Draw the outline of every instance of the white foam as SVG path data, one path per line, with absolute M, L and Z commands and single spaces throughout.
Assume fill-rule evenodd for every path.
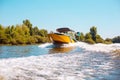
M 120 44 L 119 43 L 111 44 L 104 44 L 100 43 L 96 44 L 89 44 L 82 42 L 77 42 L 75 43 L 65 44 L 60 47 L 79 47 L 87 51 L 91 51 L 100 52 L 105 52 L 109 53 L 110 52 L 117 49 L 120 49 Z M 50 48 L 51 47 L 52 49 L 53 45 L 52 43 L 46 43 L 41 45 L 38 47 L 44 48 L 49 47 Z
M 40 48 L 45 48 L 49 47 L 49 48 L 54 45 L 51 43 L 46 43 L 44 44 L 39 45 Z
M 87 52 L 83 54 L 76 54 L 78 53 L 70 54 L 57 54 L 51 55 L 37 56 L 33 56 L 25 58 L 20 58 L 8 59 L 4 59 L 0 60 L 0 76 L 2 76 L 7 80 L 40 80 L 49 80 L 47 79 L 56 80 L 79 80 L 79 79 L 83 80 L 91 75 L 103 75 L 104 70 L 106 70 L 105 74 L 110 72 L 108 71 L 114 67 L 108 67 L 111 65 L 115 65 L 109 61 L 109 63 L 110 64 L 106 64 L 108 61 L 100 60 L 97 62 L 102 62 L 103 64 L 101 65 L 97 64 L 97 63 L 95 60 L 96 64 L 93 63 L 93 60 L 91 63 L 90 58 L 91 60 L 90 55 L 92 55 L 88 52 Z M 95 65 L 99 67 L 97 69 L 93 68 Z M 98 59 L 95 57 L 94 57 L 95 58 L 94 60 Z M 100 72 L 97 71 L 100 70 Z M 85 65 L 87 64 L 88 66 Z
M 88 51 L 102 52 L 107 52 L 108 53 L 114 50 L 119 49 L 120 49 L 120 44 L 101 44 L 103 43 L 93 44 L 93 45 L 82 42 L 77 42 L 79 43 L 75 43 L 75 45 Z
M 6 79 L 4 80 L 11 80 L 15 79 L 20 80 L 43 80 L 54 79 L 58 80 L 67 79 L 65 80 L 73 79 L 78 80 L 80 79 L 85 80 L 83 79 L 88 78 L 92 79 L 95 76 L 93 75 L 97 76 L 98 79 L 99 77 L 99 75 L 104 75 L 109 74 L 110 69 L 113 70 L 115 69 L 112 69 L 114 66 L 113 62 L 111 60 L 107 61 L 105 61 L 109 59 L 105 59 L 104 61 L 105 56 L 97 58 L 97 56 L 95 56 L 89 57 L 92 55 L 91 52 L 91 51 L 98 52 L 105 52 L 109 53 L 111 50 L 120 49 L 120 44 L 112 44 L 108 45 L 104 44 L 96 44 L 92 45 L 81 42 L 76 42 L 78 43 L 64 45 L 64 47 L 73 46 L 79 47 L 84 49 L 88 52 L 81 53 L 83 52 L 77 53 L 79 52 L 72 54 L 54 54 L 50 55 L 34 56 L 29 57 L 25 58 L 21 58 L 5 59 L 1 59 L 0 62 L 0 76 L 2 76 Z M 52 45 L 53 44 L 47 43 L 42 45 L 41 45 L 38 47 L 45 48 Z M 94 65 L 98 67 L 95 69 Z M 102 63 L 101 65 L 97 63 Z M 93 77 L 91 76 L 92 74 L 93 76 Z M 101 53 L 100 55 L 102 55 Z M 90 66 L 87 66 L 88 65 Z

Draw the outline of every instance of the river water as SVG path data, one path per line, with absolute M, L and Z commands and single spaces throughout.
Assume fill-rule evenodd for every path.
M 99 44 L 91 45 L 81 42 L 77 42 L 79 43 L 71 44 L 67 44 L 60 47 L 55 47 L 53 44 L 49 43 L 38 45 L 18 46 L 0 46 L 0 80 L 120 80 L 120 53 L 115 53 L 112 51 L 120 49 L 120 44 L 109 44 L 111 45 Z

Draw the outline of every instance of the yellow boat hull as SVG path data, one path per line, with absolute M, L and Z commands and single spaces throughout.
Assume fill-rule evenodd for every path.
M 74 43 L 75 41 L 68 36 L 66 35 L 59 34 L 51 33 L 53 34 L 48 34 L 49 39 L 55 43 Z

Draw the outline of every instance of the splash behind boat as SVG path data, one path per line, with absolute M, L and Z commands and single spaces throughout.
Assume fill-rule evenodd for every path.
M 75 36 L 75 32 L 72 30 L 68 28 L 59 28 L 55 30 L 58 32 L 56 33 L 52 33 L 48 34 L 49 39 L 55 44 L 63 44 L 68 43 L 66 44 L 71 43 L 75 43 L 76 41 Z

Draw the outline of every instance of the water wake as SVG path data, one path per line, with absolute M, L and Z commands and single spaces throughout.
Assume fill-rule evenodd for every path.
M 91 51 L 100 52 L 107 52 L 108 53 L 113 51 L 117 49 L 120 49 L 120 44 L 100 44 L 102 43 L 95 44 L 93 45 L 82 42 L 78 42 L 76 43 L 64 44 L 61 46 L 59 46 L 63 48 L 66 47 L 78 47 L 83 49 L 87 51 Z M 45 48 L 51 48 L 56 47 L 51 43 L 46 43 L 41 45 L 38 47 Z
M 97 44 L 91 45 L 81 42 L 77 42 L 79 43 L 70 44 L 66 44 L 61 47 L 70 47 L 68 46 L 78 47 L 84 49 L 84 51 L 82 52 L 78 50 L 74 51 L 73 50 L 73 54 L 52 54 L 50 55 L 48 54 L 40 56 L 35 56 L 19 58 L 3 59 L 0 60 L 0 79 L 7 80 L 116 80 L 120 79 L 120 61 L 117 59 L 113 58 L 113 57 L 110 52 L 113 50 L 120 49 L 120 44 L 112 44 L 108 45 L 102 44 Z M 53 44 L 49 43 L 47 43 L 42 45 L 38 46 L 41 48 L 53 48 Z
M 88 51 L 102 52 L 107 52 L 108 53 L 114 50 L 119 49 L 120 49 L 120 44 L 100 44 L 102 43 L 92 45 L 81 42 L 80 42 L 76 44 L 78 45 L 78 46 Z
M 6 80 L 49 80 L 47 79 L 54 80 L 82 80 L 95 79 L 93 80 L 102 79 L 106 79 L 110 80 L 110 78 L 114 80 L 116 80 L 120 78 L 120 72 L 119 68 L 120 65 L 116 64 L 112 59 L 111 61 L 111 56 L 107 55 L 103 55 L 103 53 L 97 53 L 85 52 L 85 53 L 63 54 L 56 54 L 52 55 L 36 56 L 38 57 L 33 56 L 25 58 L 9 59 L 5 60 L 7 59 L 0 60 L 0 76 L 1 76 Z M 117 68 L 114 68 L 115 67 Z
M 51 43 L 47 43 L 39 45 L 40 48 L 53 48 L 54 45 Z

